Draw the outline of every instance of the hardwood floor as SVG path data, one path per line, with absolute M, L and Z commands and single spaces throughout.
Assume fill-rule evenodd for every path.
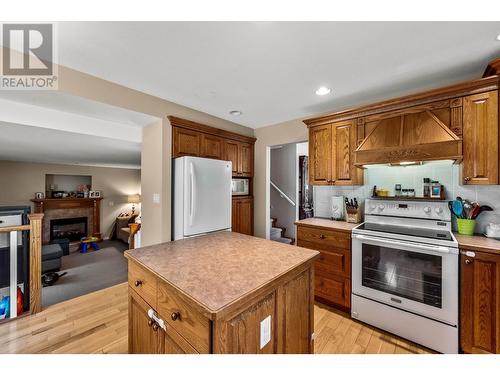
M 0 353 L 127 353 L 128 318 L 127 309 L 127 284 L 124 283 L 48 307 L 40 313 L 0 325 Z M 407 354 L 430 353 L 429 350 L 350 319 L 348 315 L 318 303 L 315 307 L 315 353 L 326 354 L 355 353 L 403 353 Z
M 314 310 L 315 326 L 315 354 L 427 354 L 434 353 L 428 349 L 380 330 L 351 319 L 349 315 L 322 304 L 317 303 Z

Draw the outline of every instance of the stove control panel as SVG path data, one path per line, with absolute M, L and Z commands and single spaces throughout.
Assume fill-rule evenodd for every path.
M 397 217 L 418 218 L 425 218 L 437 220 L 450 221 L 451 219 L 451 214 L 448 208 L 447 201 L 412 201 L 398 200 L 368 199 L 365 202 L 365 214 L 368 215 L 393 216 Z

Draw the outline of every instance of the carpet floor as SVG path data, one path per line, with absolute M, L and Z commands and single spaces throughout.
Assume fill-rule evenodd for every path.
M 100 251 L 90 251 L 86 253 L 75 252 L 62 258 L 62 267 L 60 272 L 68 272 L 63 276 L 54 285 L 42 288 L 42 304 L 44 307 L 99 290 L 127 281 L 127 261 L 123 254 L 127 247 L 122 241 L 104 241 L 99 243 Z

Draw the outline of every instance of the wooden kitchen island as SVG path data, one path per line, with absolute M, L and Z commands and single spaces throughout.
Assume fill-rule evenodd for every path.
M 213 234 L 126 251 L 125 255 L 128 259 L 129 305 L 129 353 L 313 353 L 313 312 L 314 286 L 313 264 L 320 252 L 230 232 L 220 232 Z

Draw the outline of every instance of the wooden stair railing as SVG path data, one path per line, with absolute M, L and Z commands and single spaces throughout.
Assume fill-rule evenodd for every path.
M 30 308 L 29 312 L 33 314 L 41 311 L 42 304 L 41 303 L 42 288 L 41 281 L 41 263 L 42 241 L 42 224 L 43 214 L 28 214 L 29 224 L 9 227 L 0 227 L 0 233 L 9 233 L 11 240 L 11 246 L 15 245 L 17 253 L 17 231 L 30 231 L 29 252 L 30 256 L 29 263 L 29 272 Z M 17 283 L 16 281 L 14 290 L 11 286 L 11 307 L 10 309 L 12 315 L 16 310 Z M 17 256 L 13 263 L 17 262 Z M 12 290 L 16 291 L 13 294 Z

